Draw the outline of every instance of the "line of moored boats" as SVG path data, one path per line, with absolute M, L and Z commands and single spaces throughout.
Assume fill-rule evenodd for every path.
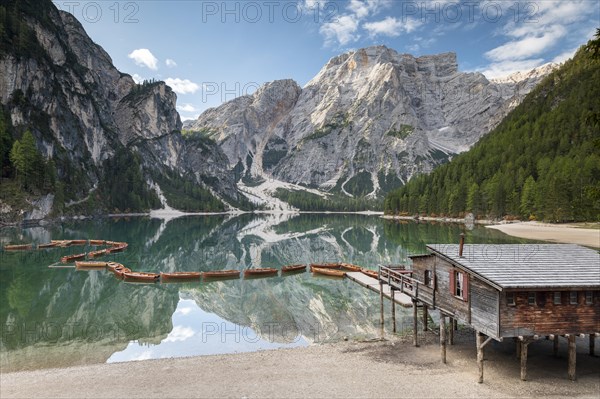
M 120 263 L 109 261 L 98 261 L 93 259 L 101 256 L 125 250 L 129 245 L 125 242 L 98 240 L 51 240 L 51 242 L 37 245 L 37 249 L 63 248 L 76 245 L 107 246 L 107 248 L 61 257 L 60 262 L 64 264 L 74 263 L 77 270 L 107 270 L 113 273 L 117 278 L 132 282 L 176 282 L 225 279 L 233 279 L 238 278 L 243 274 L 244 278 L 271 277 L 279 274 L 279 270 L 275 268 L 255 268 L 242 271 L 233 269 L 198 272 L 166 272 L 154 273 L 133 271 Z M 344 277 L 347 272 L 361 272 L 368 276 L 377 278 L 377 271 L 370 270 L 353 264 L 340 262 L 336 263 L 310 263 L 310 271 L 314 274 L 336 277 Z M 307 267 L 304 263 L 284 266 L 281 269 L 281 275 L 305 272 Z M 13 251 L 31 250 L 36 249 L 33 244 L 4 245 L 4 250 Z

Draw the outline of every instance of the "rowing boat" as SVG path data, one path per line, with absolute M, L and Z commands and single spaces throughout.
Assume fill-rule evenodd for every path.
M 132 270 L 120 264 L 117 266 L 112 270 L 116 277 L 121 278 L 123 278 L 125 272 L 126 273 L 130 273 L 131 271 Z
M 327 263 L 319 264 L 313 263 L 315 264 L 310 264 L 310 268 L 311 272 L 314 266 L 315 267 L 325 269 L 338 269 L 338 271 L 341 267 L 340 263 Z
M 360 270 L 360 272 L 368 276 L 373 278 L 378 279 L 378 272 L 373 270 L 365 269 L 364 268 Z
M 117 267 L 124 268 L 125 266 L 119 263 L 115 262 L 107 262 L 106 265 L 107 270 L 114 272 Z
M 282 273 L 288 273 L 301 271 L 305 271 L 306 269 L 306 265 L 302 265 L 298 264 L 297 265 L 293 265 L 283 266 L 281 270 Z
M 115 245 L 110 248 L 106 249 L 107 253 L 118 252 L 125 250 L 128 246 L 128 244 L 126 243 L 119 243 L 119 245 Z
M 160 275 L 161 281 L 170 281 L 193 280 L 199 280 L 202 276 L 202 272 L 177 272 L 165 273 L 161 272 Z
M 276 275 L 278 271 L 277 269 L 273 268 L 257 268 L 255 269 L 246 269 L 244 272 L 244 276 L 247 277 L 265 276 L 269 276 Z
M 105 245 L 105 240 L 91 240 L 89 241 L 90 245 L 97 246 L 101 246 Z
M 52 248 L 57 246 L 59 244 L 51 242 L 50 243 L 46 243 L 40 244 L 38 245 L 38 249 Z
M 17 245 L 8 245 L 4 246 L 4 250 L 10 251 L 17 250 L 31 250 L 32 248 L 32 244 L 19 244 Z
M 156 273 L 137 272 L 133 272 L 129 271 L 131 272 L 123 272 L 123 276 L 125 281 L 136 281 L 155 282 L 159 280 L 160 276 L 160 275 Z
M 106 268 L 107 264 L 107 262 L 87 261 L 77 261 L 76 260 L 75 265 L 77 269 L 102 269 Z
M 88 244 L 87 243 L 87 240 L 81 240 L 77 239 L 79 240 L 71 240 L 70 243 L 71 245 L 75 245 L 79 246 Z
M 109 252 L 105 249 L 101 249 L 103 250 L 92 251 L 88 253 L 88 257 L 91 258 L 93 258 L 105 255 Z
M 85 258 L 86 254 L 84 253 L 81 254 L 71 255 L 64 256 L 60 259 L 62 263 L 69 263 L 73 262 L 77 260 L 81 260 Z
M 351 264 L 345 263 L 341 263 L 341 269 L 353 272 L 360 272 L 362 268 L 359 266 L 358 266 Z
M 51 243 L 55 243 L 58 247 L 67 247 L 71 245 L 71 241 L 69 240 L 51 240 Z
M 219 271 L 208 271 L 203 273 L 204 278 L 210 278 L 214 279 L 219 278 L 235 278 L 239 277 L 241 271 L 237 270 L 221 270 Z
M 312 267 L 311 270 L 314 273 L 330 276 L 337 277 L 344 277 L 346 273 L 345 271 L 332 269 L 330 268 L 326 268 Z

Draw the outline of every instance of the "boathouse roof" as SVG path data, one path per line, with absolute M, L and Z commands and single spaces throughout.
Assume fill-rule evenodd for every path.
M 579 288 L 600 288 L 600 253 L 595 250 L 572 244 L 465 244 L 463 250 L 463 256 L 459 258 L 459 244 L 429 244 L 427 246 L 433 254 L 447 260 L 455 266 L 471 272 L 500 290 L 506 289 Z

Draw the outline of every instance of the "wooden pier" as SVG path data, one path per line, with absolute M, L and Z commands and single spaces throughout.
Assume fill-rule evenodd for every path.
M 383 295 L 384 297 L 394 301 L 396 303 L 404 307 L 411 307 L 413 306 L 411 297 L 402 293 L 398 293 L 397 289 L 392 297 L 392 291 L 389 284 L 382 284 L 376 279 L 368 276 L 360 272 L 347 272 L 346 277 L 355 282 L 371 290 L 381 294 L 381 289 L 383 289 Z

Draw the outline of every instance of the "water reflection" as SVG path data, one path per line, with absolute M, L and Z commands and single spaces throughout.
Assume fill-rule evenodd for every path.
M 378 336 L 379 297 L 349 281 L 314 278 L 308 273 L 264 279 L 223 281 L 210 283 L 137 285 L 123 283 L 104 271 L 83 272 L 72 269 L 49 269 L 61 256 L 85 250 L 79 247 L 20 253 L 0 252 L 0 320 L 2 331 L 0 346 L 0 365 L 4 371 L 152 358 L 235 352 L 294 346 L 344 338 L 367 338 Z M 407 255 L 425 252 L 425 243 L 456 242 L 461 226 L 389 222 L 377 217 L 358 215 L 246 215 L 233 217 L 224 215 L 177 218 L 169 221 L 146 218 L 89 220 L 33 229 L 3 229 L 0 233 L 1 242 L 46 242 L 50 239 L 94 238 L 129 242 L 127 252 L 111 254 L 106 259 L 118 261 L 137 271 L 204 271 L 228 268 L 242 270 L 249 267 L 280 267 L 286 264 L 335 261 L 344 261 L 374 268 L 380 264 L 408 262 Z M 467 232 L 467 242 L 521 242 L 496 231 L 477 228 Z M 242 332 L 256 339 L 241 339 Z

